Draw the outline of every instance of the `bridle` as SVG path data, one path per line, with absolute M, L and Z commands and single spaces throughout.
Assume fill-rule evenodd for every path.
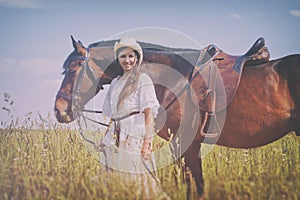
M 65 74 L 68 73 L 69 69 L 69 66 L 71 62 L 78 60 L 85 60 L 85 56 L 79 55 L 71 55 L 71 59 L 69 56 L 67 59 L 64 64 L 64 68 L 66 68 L 64 72 L 61 74 Z M 67 93 L 60 91 L 59 91 L 56 96 L 56 98 L 59 98 L 60 97 L 71 102 L 72 102 L 72 95 L 68 95 Z

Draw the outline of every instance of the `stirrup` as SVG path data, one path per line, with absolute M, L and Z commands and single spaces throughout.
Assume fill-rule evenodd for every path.
M 214 112 L 208 113 L 210 112 L 205 112 L 205 114 L 203 122 L 201 126 L 200 133 L 203 137 L 208 138 L 215 138 L 219 136 L 221 132 L 219 125 L 216 119 L 216 113 Z M 211 132 L 209 133 L 204 131 L 206 124 L 207 126 L 209 116 L 212 119 L 214 119 L 217 129 L 217 132 Z

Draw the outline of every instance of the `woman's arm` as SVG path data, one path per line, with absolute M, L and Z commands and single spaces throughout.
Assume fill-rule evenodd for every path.
M 152 144 L 155 132 L 154 129 L 154 120 L 153 113 L 152 113 L 150 108 L 146 108 L 144 111 L 145 117 L 145 135 L 142 148 L 141 151 L 141 155 L 142 153 L 143 158 L 147 160 L 151 158 L 152 146 Z

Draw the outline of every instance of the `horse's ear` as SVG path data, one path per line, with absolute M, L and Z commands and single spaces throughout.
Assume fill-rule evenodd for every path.
M 81 41 L 76 42 L 72 35 L 71 34 L 71 38 L 73 46 L 75 51 L 83 56 L 87 55 L 86 54 L 86 49 L 83 45 Z
M 76 48 L 76 42 L 72 35 L 71 34 L 71 38 L 74 49 L 76 50 L 77 46 Z

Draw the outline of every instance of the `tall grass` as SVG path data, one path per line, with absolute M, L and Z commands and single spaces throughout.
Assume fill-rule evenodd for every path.
M 251 149 L 236 149 L 221 147 L 220 146 L 216 148 L 204 159 L 203 166 L 204 176 L 206 183 L 205 191 L 207 196 L 211 199 L 268 199 L 300 199 L 300 140 L 292 133 L 271 144 L 262 147 Z
M 109 173 L 89 151 L 76 131 L 62 127 L 41 118 L 35 122 L 30 117 L 24 126 L 18 126 L 11 124 L 5 128 L 0 130 L 0 199 L 131 199 L 135 198 L 135 185 L 119 182 L 118 176 L 113 172 Z M 203 159 L 203 168 L 205 183 L 205 199 L 300 199 L 300 139 L 292 133 L 269 145 L 253 149 L 235 149 L 216 146 L 210 154 Z M 185 199 L 187 186 L 184 180 L 181 169 L 178 165 L 174 164 L 158 171 L 158 175 L 161 181 L 164 191 L 173 199 Z M 192 188 L 192 198 L 195 198 L 196 190 L 194 182 Z M 166 145 L 160 139 L 156 137 L 156 144 Z M 184 160 L 179 163 L 184 164 Z

